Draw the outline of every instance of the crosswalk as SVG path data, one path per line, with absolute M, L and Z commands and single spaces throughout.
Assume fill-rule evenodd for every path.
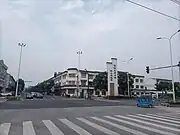
M 121 115 L 97 116 L 80 117 L 74 118 L 64 118 L 49 120 L 33 121 L 29 120 L 13 123 L 15 122 L 4 123 L 0 123 L 0 135 L 71 135 L 69 134 L 76 135 L 180 135 L 180 113 L 175 113 L 151 114 L 147 113 L 149 114 L 133 114 Z

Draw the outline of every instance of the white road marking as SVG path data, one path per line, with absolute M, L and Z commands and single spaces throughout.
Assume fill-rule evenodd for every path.
M 0 135 L 8 135 L 9 133 L 10 128 L 11 124 L 12 123 L 4 123 L 0 125 Z
M 126 120 L 118 119 L 120 118 L 116 118 L 109 116 L 105 116 L 108 118 L 112 120 L 113 120 L 123 123 L 128 124 L 132 126 L 144 129 L 149 130 L 149 131 L 158 133 L 164 135 L 176 135 L 176 134 L 169 132 L 168 132 L 154 128 L 149 127 L 138 124 L 134 122 L 131 122 Z
M 64 135 L 64 134 L 54 123 L 50 120 L 43 120 L 43 122 L 48 129 L 51 134 L 52 135 Z
M 108 135 L 121 135 L 113 131 L 103 127 L 95 123 L 89 121 L 83 118 L 75 118 L 82 122 L 100 131 Z
M 78 126 L 70 121 L 66 119 L 59 119 L 59 120 L 70 128 L 72 129 L 80 135 L 93 135 L 91 134 L 82 128 Z
M 178 124 L 171 123 L 158 120 L 150 119 L 151 118 L 146 118 L 134 115 L 129 115 L 127 116 L 134 117 L 139 119 L 148 120 L 154 122 L 155 122 L 168 125 L 180 127 L 180 125 Z
M 176 117 L 178 118 L 174 118 L 174 117 L 170 115 L 174 115 L 173 114 L 165 116 L 161 115 L 153 114 L 149 114 L 147 115 L 156 116 L 162 118 L 164 118 L 174 120 L 179 120 L 180 121 L 179 117 L 177 115 Z
M 154 126 L 161 128 L 170 130 L 180 132 L 180 129 L 169 127 L 158 124 L 153 123 L 144 121 L 142 120 L 137 119 L 124 116 L 118 115 L 114 115 L 117 117 L 126 119 L 130 120 L 141 123 L 149 125 Z
M 96 120 L 110 125 L 125 131 L 131 133 L 131 134 L 140 135 L 148 135 L 148 134 L 135 130 L 125 127 L 115 123 L 113 123 L 109 121 L 99 118 L 95 117 L 91 117 L 91 118 Z M 104 116 L 107 117 L 109 116 Z
M 147 117 L 161 120 L 170 122 L 175 123 L 176 123 L 180 124 L 180 121 L 178 121 L 170 120 L 166 118 L 167 119 L 163 118 L 160 118 L 156 116 L 152 116 L 140 114 L 137 114 L 144 117 Z
M 36 135 L 35 131 L 33 127 L 32 121 L 26 121 L 24 122 L 23 123 L 23 135 Z

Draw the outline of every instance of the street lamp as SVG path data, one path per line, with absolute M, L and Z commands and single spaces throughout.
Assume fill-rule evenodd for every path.
M 78 59 L 78 67 L 77 80 L 77 95 L 78 97 L 79 87 L 79 77 L 80 63 L 80 58 L 82 54 L 82 51 L 77 51 Z
M 18 69 L 17 82 L 15 94 L 16 98 L 18 94 L 18 92 L 19 78 L 20 74 L 21 63 L 22 55 L 22 48 L 26 46 L 26 44 L 22 43 L 18 43 L 18 47 L 19 45 L 21 49 L 20 52 L 19 64 Z
M 87 90 L 88 98 L 90 96 L 89 87 L 89 74 L 87 69 L 85 69 L 85 70 L 87 74 L 87 81 L 88 85 L 87 88 L 88 86 Z
M 130 96 L 130 90 L 129 77 L 129 73 L 127 72 L 126 76 L 127 74 L 127 79 L 128 91 L 128 96 Z M 122 61 L 127 63 L 125 64 L 127 64 L 135 58 L 131 57 L 128 61 Z
M 168 40 L 170 48 L 170 54 L 171 68 L 172 80 L 172 84 L 173 95 L 173 99 L 174 103 L 176 100 L 175 96 L 175 92 L 174 79 L 173 67 L 173 63 L 172 50 L 172 39 L 176 34 L 180 32 L 180 30 L 177 31 L 171 36 L 169 38 L 165 37 L 159 37 L 156 39 L 161 40 Z

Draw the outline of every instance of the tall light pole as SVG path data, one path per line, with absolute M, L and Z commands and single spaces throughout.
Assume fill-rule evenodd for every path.
M 77 80 L 77 95 L 78 97 L 79 87 L 79 81 L 80 83 L 79 79 L 80 80 L 79 78 L 80 74 L 79 69 L 80 71 L 80 58 L 82 54 L 82 51 L 77 51 L 78 59 L 78 67 Z
M 126 76 L 127 74 L 127 79 L 128 91 L 128 96 L 130 96 L 130 88 L 129 77 L 129 73 L 127 71 Z M 127 62 L 125 63 L 127 64 L 135 58 L 131 58 L 127 61 L 123 61 L 123 62 Z
M 172 82 L 173 98 L 173 101 L 176 102 L 175 92 L 174 79 L 173 66 L 173 62 L 172 49 L 172 39 L 176 34 L 180 32 L 180 30 L 177 31 L 171 36 L 169 38 L 165 37 L 159 37 L 156 39 L 161 40 L 168 40 L 170 49 L 170 58 L 171 68 Z
M 21 49 L 20 48 L 20 53 L 19 64 L 18 69 L 17 82 L 15 95 L 17 98 L 18 92 L 19 78 L 20 74 L 21 65 L 22 53 L 23 46 L 24 47 L 27 45 L 23 43 L 18 43 L 18 47 L 19 45 Z

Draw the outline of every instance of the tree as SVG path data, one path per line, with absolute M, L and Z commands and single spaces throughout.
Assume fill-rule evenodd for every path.
M 107 80 L 107 72 L 102 72 L 98 74 L 93 81 L 93 85 L 96 91 L 97 90 L 106 90 L 106 92 L 108 88 L 107 87 L 107 83 L 108 85 Z
M 125 95 L 126 91 L 127 93 L 128 88 L 128 84 L 127 81 L 128 83 L 127 72 L 120 72 L 119 70 L 118 75 L 118 85 L 119 85 L 118 89 L 118 93 L 121 94 Z M 129 85 L 130 91 L 134 82 L 134 76 L 132 74 L 128 73 L 129 81 Z
M 180 99 L 180 82 L 175 82 L 175 93 L 176 97 L 179 97 Z
M 157 83 L 155 85 L 155 89 L 159 91 L 165 91 L 173 89 L 172 88 L 172 83 L 167 81 L 157 81 Z
M 108 86 L 106 85 L 108 85 L 107 76 L 107 72 L 102 72 L 98 74 L 94 80 L 93 83 L 95 90 L 106 90 L 106 91 L 108 90 Z M 119 72 L 118 70 L 118 86 L 119 84 L 118 90 L 119 94 L 125 94 L 125 90 L 126 92 L 128 88 L 127 77 L 127 73 L 125 72 Z M 134 79 L 133 75 L 129 74 L 128 77 L 129 75 L 129 85 L 131 89 L 133 82 L 133 77 Z
M 24 90 L 25 84 L 24 80 L 20 78 L 18 82 L 18 93 L 20 93 Z M 17 86 L 17 80 L 16 82 L 16 88 Z

